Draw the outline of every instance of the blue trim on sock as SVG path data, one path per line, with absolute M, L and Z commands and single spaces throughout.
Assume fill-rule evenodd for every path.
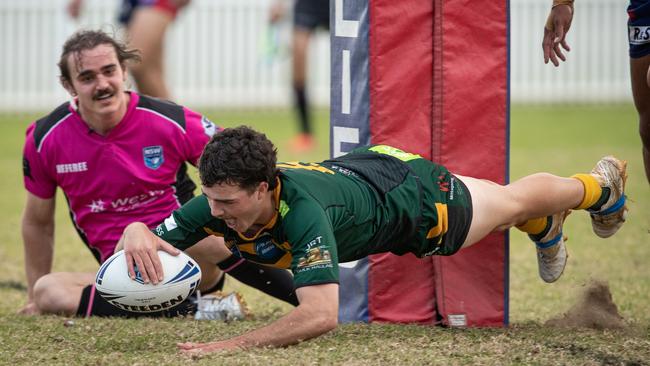
M 549 241 L 547 242 L 535 242 L 536 246 L 541 249 L 546 249 L 551 247 L 557 244 L 562 238 L 562 233 L 561 231 L 558 235 Z
M 626 199 L 626 195 L 622 195 L 612 206 L 605 210 L 601 211 L 589 211 L 593 214 L 598 215 L 607 215 L 615 212 L 621 209 L 625 204 Z

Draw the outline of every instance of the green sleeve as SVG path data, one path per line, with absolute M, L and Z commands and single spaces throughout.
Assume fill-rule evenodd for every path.
M 339 278 L 337 246 L 332 226 L 324 210 L 314 201 L 303 200 L 297 204 L 293 205 L 284 219 L 284 228 L 287 239 L 291 246 L 292 256 L 291 268 L 294 275 L 295 287 L 314 285 L 328 283 L 338 283 Z
M 207 200 L 204 196 L 197 196 L 192 199 L 176 210 L 153 230 L 155 234 L 179 249 L 184 250 L 190 247 L 211 234 L 217 235 L 223 233 L 223 229 L 219 230 L 224 224 L 210 214 L 210 209 Z

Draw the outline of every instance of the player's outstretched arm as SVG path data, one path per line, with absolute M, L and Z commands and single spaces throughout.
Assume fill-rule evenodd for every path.
M 338 320 L 338 298 L 339 284 L 323 284 L 301 287 L 296 290 L 300 304 L 286 315 L 274 322 L 264 327 L 227 340 L 204 343 L 179 343 L 178 348 L 184 353 L 189 355 L 215 352 L 222 350 L 231 350 L 269 346 L 284 346 L 298 343 L 321 335 L 336 328 Z
M 566 40 L 566 35 L 570 28 L 572 22 L 574 10 L 573 5 L 573 0 L 553 0 L 553 5 L 548 17 L 544 30 L 544 34 L 542 46 L 543 47 L 544 63 L 552 62 L 556 67 L 559 66 L 558 58 L 563 61 L 567 61 L 562 49 L 570 52 L 570 48 Z
M 125 229 L 116 247 L 116 251 L 124 249 L 129 275 L 134 280 L 135 276 L 134 264 L 136 264 L 144 282 L 156 284 L 162 280 L 164 276 L 161 262 L 158 254 L 158 250 L 162 250 L 172 255 L 178 255 L 180 251 L 151 232 L 145 224 L 140 222 L 135 222 L 128 225 Z
M 51 272 L 52 265 L 54 242 L 54 219 L 55 199 L 42 199 L 27 191 L 27 199 L 23 216 L 21 229 L 23 238 L 25 258 L 25 270 L 27 279 L 28 293 L 28 300 L 26 305 L 19 311 L 21 314 L 32 315 L 38 314 L 39 310 L 34 301 L 34 285 L 39 278 Z

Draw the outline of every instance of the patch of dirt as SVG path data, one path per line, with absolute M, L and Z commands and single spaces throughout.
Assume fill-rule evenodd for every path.
M 561 327 L 576 327 L 598 329 L 620 329 L 625 327 L 625 323 L 623 318 L 619 313 L 616 305 L 613 301 L 609 287 L 606 282 L 596 280 L 592 280 L 586 285 L 577 302 L 565 313 L 550 319 L 545 324 L 546 326 Z

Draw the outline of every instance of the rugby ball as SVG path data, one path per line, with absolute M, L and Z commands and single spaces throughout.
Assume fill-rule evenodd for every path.
M 201 280 L 201 270 L 197 263 L 190 257 L 182 252 L 176 257 L 163 251 L 158 251 L 164 274 L 163 280 L 156 285 L 150 283 L 145 284 L 136 265 L 136 279 L 131 279 L 128 274 L 125 252 L 121 250 L 110 257 L 102 264 L 96 275 L 95 286 L 99 294 L 110 303 L 120 309 L 137 313 L 147 313 L 170 309 L 182 302 L 194 292 Z

